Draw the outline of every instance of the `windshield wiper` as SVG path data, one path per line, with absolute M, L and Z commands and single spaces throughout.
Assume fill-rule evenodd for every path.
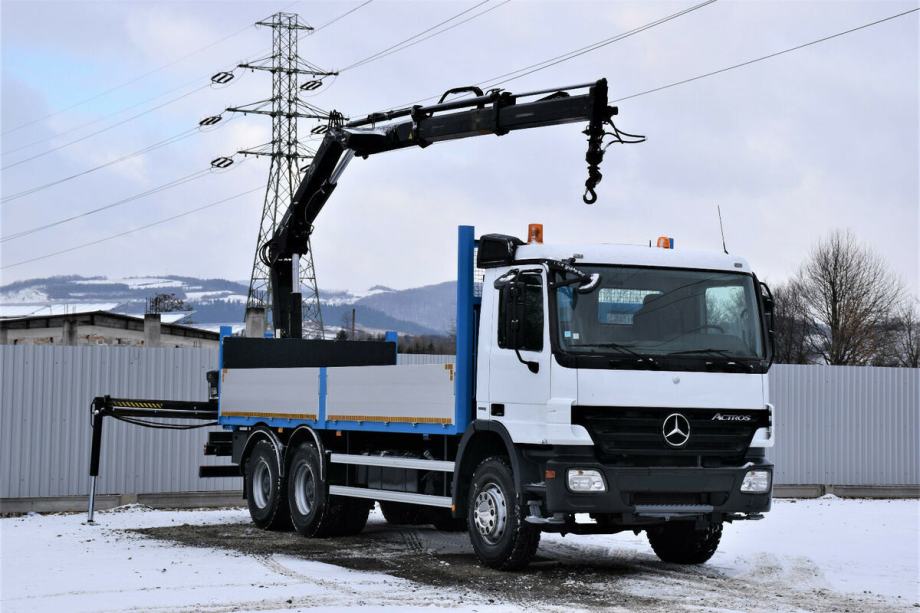
M 588 274 L 574 267 L 574 257 L 567 260 L 548 260 L 547 264 L 550 269 L 558 274 L 563 278 L 559 281 L 550 281 L 550 289 L 554 289 L 579 284 L 576 290 L 579 293 L 587 293 L 591 291 L 596 287 L 600 280 L 600 275 L 596 273 Z M 566 275 L 574 275 L 573 279 L 565 279 Z
M 725 358 L 723 361 L 718 362 L 710 361 L 706 362 L 706 366 L 710 368 L 717 366 L 729 369 L 750 372 L 754 369 L 753 365 L 744 362 L 738 361 L 739 359 L 732 356 L 727 350 L 715 348 L 703 348 L 701 349 L 687 350 L 671 352 L 666 355 L 670 356 L 700 354 L 712 354 L 721 356 Z
M 641 365 L 647 365 L 652 368 L 660 368 L 660 366 L 656 360 L 649 356 L 643 355 L 635 351 L 628 346 L 623 344 L 612 342 L 607 343 L 581 344 L 576 347 L 587 347 L 608 348 L 618 350 L 626 353 L 637 358 L 636 362 Z
M 732 357 L 730 353 L 727 350 L 715 348 L 702 348 L 698 349 L 675 351 L 667 353 L 666 355 L 671 356 L 679 355 L 702 354 L 706 353 L 719 355 L 727 357 Z

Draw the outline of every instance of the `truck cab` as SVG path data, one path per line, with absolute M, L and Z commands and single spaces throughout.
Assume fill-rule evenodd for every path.
M 500 433 L 514 445 L 517 493 L 528 512 L 524 521 L 546 532 L 614 532 L 627 529 L 646 529 L 659 555 L 688 534 L 698 537 L 694 551 L 670 556 L 671 561 L 698 561 L 707 546 L 714 552 L 723 521 L 760 518 L 771 504 L 772 468 L 764 453 L 774 442 L 773 406 L 769 403 L 767 378 L 772 356 L 772 299 L 744 259 L 727 253 L 675 249 L 673 240 L 663 236 L 658 245 L 550 245 L 542 242 L 542 228 L 531 227 L 529 243 L 504 235 L 484 235 L 479 242 L 477 265 L 483 270 L 476 357 L 475 428 Z M 484 513 L 508 503 L 482 499 Z M 488 520 L 478 522 L 481 537 L 489 538 Z M 477 529 L 477 514 L 472 512 L 471 531 Z

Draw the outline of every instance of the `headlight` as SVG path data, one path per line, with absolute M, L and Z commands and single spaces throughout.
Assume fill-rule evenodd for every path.
M 740 489 L 742 492 L 755 493 L 763 493 L 770 490 L 771 480 L 771 472 L 763 470 L 752 470 L 747 472 L 742 482 Z
M 577 469 L 570 469 L 567 473 L 567 480 L 569 489 L 574 492 L 606 492 L 606 486 L 603 478 L 599 471 L 595 470 Z

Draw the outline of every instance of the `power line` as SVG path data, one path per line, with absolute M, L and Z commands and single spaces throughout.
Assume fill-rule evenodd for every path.
M 366 0 L 366 1 L 351 9 L 343 13 L 335 18 L 316 28 L 313 32 L 314 34 L 320 31 L 333 24 L 356 11 L 373 2 L 373 0 Z
M 378 58 L 417 38 L 474 10 L 491 1 L 492 0 L 481 0 L 480 2 L 426 29 L 369 56 L 356 61 L 338 70 L 341 73 L 354 68 Z
M 772 58 L 824 42 L 852 33 L 917 12 L 920 8 L 915 8 L 900 13 L 817 39 L 766 55 L 685 79 L 619 98 L 612 102 L 618 102 L 660 91 L 706 78 Z
M 240 34 L 249 29 L 252 25 L 248 25 L 221 38 L 178 57 L 168 62 L 102 91 L 89 97 L 74 103 L 66 107 L 18 125 L 2 132 L 4 135 L 78 107 L 124 88 L 160 71 L 175 65 L 191 57 L 216 46 Z M 292 2 L 285 6 L 284 10 L 298 2 Z
M 7 203 L 57 185 L 86 175 L 101 169 L 108 167 L 135 157 L 143 155 L 159 148 L 164 147 L 187 138 L 198 132 L 198 128 L 192 128 L 192 129 L 184 131 L 158 142 L 133 152 L 77 173 L 3 197 L 0 202 Z
M 205 130 L 210 131 L 220 129 L 235 119 L 234 115 L 224 121 L 220 114 L 216 119 L 223 122 L 216 126 L 212 123 L 199 122 L 198 126 L 178 133 L 172 136 L 132 152 L 71 175 L 6 196 L 3 196 L 0 202 L 5 203 L 11 202 L 40 191 L 86 175 L 133 158 L 145 155 L 155 150 L 177 143 Z M 210 120 L 215 118 L 206 118 Z
M 157 221 L 99 239 L 64 249 L 19 261 L 8 265 L 0 266 L 0 270 L 11 268 L 46 259 L 95 245 L 127 235 L 138 232 L 205 210 L 262 190 L 262 186 L 257 187 L 234 195 Z
M 581 48 L 520 69 L 491 78 L 481 83 L 482 87 L 492 87 L 512 81 L 591 52 L 678 18 L 716 2 L 718 0 L 705 0 L 705 1 L 672 14 L 628 31 Z M 513 75 L 506 79 L 502 78 Z
M 190 85 L 199 83 L 198 78 L 193 81 L 189 81 L 155 96 L 140 101 L 108 114 L 57 132 L 52 137 L 44 137 L 3 151 L 1 155 L 5 157 L 9 155 L 41 143 L 50 142 L 62 136 L 99 123 L 110 118 L 163 97 L 168 94 Z
M 511 1 L 509 0 L 503 0 L 503 1 L 479 13 L 477 13 L 451 25 L 421 38 L 397 47 L 385 52 L 379 52 L 373 56 L 366 58 L 355 63 L 348 68 L 355 68 L 407 49 L 446 32 L 495 10 Z M 341 69 L 340 72 L 347 69 Z
M 208 78 L 211 75 L 205 75 L 204 77 L 191 80 L 155 96 L 127 106 L 101 117 L 67 129 L 57 134 L 53 137 L 37 140 L 6 151 L 2 155 L 6 155 L 29 147 L 39 143 L 46 142 L 63 135 L 100 122 L 124 112 L 160 98 L 168 94 L 184 88 Z M 161 105 L 127 119 L 121 123 L 126 123 L 146 114 L 162 108 L 167 105 L 176 102 L 186 96 L 210 86 L 210 80 L 207 85 L 199 87 L 181 96 L 172 99 Z M 370 4 L 374 0 L 366 0 L 363 3 L 341 14 L 310 33 L 315 33 L 335 23 L 341 19 Z M 80 105 L 84 101 L 61 110 L 10 129 L 2 133 L 3 134 L 17 130 L 22 127 L 32 124 Z M 107 130 L 107 129 L 87 135 L 86 139 Z M 252 26 L 247 26 L 239 31 L 242 31 Z M 289 6 L 296 4 L 296 2 L 288 5 Z M 159 70 L 155 68 L 152 72 Z M 259 56 L 250 56 L 254 58 Z M 159 69 L 166 68 L 164 66 Z M 44 153 L 38 155 L 44 155 Z
M 78 138 L 10 164 L 0 167 L 0 170 L 6 170 L 34 160 L 73 145 L 120 126 L 140 117 L 146 115 L 194 94 L 203 89 L 209 88 L 211 84 L 206 84 L 177 97 L 100 129 Z
M 525 73 L 512 78 L 515 79 L 562 62 L 596 50 L 675 19 L 716 2 L 718 0 L 705 0 L 705 1 L 627 31 L 595 42 L 591 44 L 502 74 L 477 82 L 476 86 L 482 86 L 487 83 L 498 81 L 495 85 L 512 80 L 497 81 L 507 76 Z M 427 97 L 398 105 L 392 108 L 402 108 L 429 101 L 440 99 L 440 94 Z
M 132 202 L 201 178 L 212 171 L 211 167 L 184 176 L 151 189 L 97 208 L 51 222 L 22 231 L 0 237 L 0 244 L 21 238 L 107 210 Z

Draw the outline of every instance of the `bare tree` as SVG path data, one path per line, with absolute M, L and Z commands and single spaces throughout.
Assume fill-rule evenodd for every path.
M 813 362 L 814 354 L 812 350 L 813 337 L 818 330 L 811 316 L 798 280 L 794 279 L 776 287 L 773 291 L 774 300 L 775 340 L 775 361 L 779 363 L 798 364 L 807 364 Z
M 831 365 L 867 365 L 885 349 L 886 336 L 885 330 L 895 306 L 899 303 L 902 293 L 901 283 L 888 269 L 883 259 L 864 245 L 859 244 L 851 231 L 834 231 L 816 246 L 800 272 L 797 281 L 812 320 L 819 324 L 821 330 L 810 336 L 811 349 Z
M 908 297 L 900 305 L 896 319 L 894 346 L 896 363 L 900 366 L 914 368 L 920 367 L 920 311 L 918 311 L 918 298 Z

